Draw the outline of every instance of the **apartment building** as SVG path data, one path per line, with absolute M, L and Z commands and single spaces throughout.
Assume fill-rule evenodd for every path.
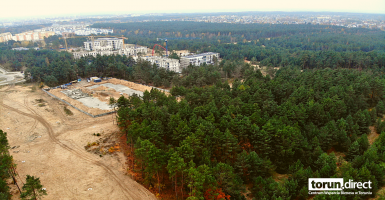
M 85 51 L 73 52 L 74 59 L 78 59 L 82 57 L 91 56 L 96 57 L 98 55 L 102 55 L 100 56 L 106 55 L 106 56 L 110 55 L 114 55 L 118 54 L 118 51 L 115 51 L 106 50 L 102 51 Z
M 118 50 L 123 48 L 123 39 L 115 38 L 97 38 L 99 39 L 95 39 L 94 42 L 90 41 L 84 42 L 84 48 L 89 51 L 98 50 Z
M 84 42 L 84 49 L 88 51 L 74 52 L 73 54 L 75 59 L 90 55 L 96 57 L 96 55 L 120 55 L 133 56 L 137 56 L 139 53 L 143 55 L 147 54 L 148 50 L 148 48 L 147 47 L 132 45 L 134 44 L 125 44 L 123 49 L 123 39 L 115 38 L 99 38 L 95 40 L 93 41 L 95 42 L 90 41 Z
M 0 42 L 6 42 L 10 40 L 21 41 L 35 41 L 42 40 L 45 38 L 43 37 L 48 37 L 54 35 L 54 32 L 47 31 L 41 32 L 31 31 L 27 31 L 29 32 L 25 32 L 13 35 L 10 33 L 9 32 L 7 33 L 0 34 Z
M 0 36 L 0 42 L 5 42 L 11 40 L 12 40 L 12 34 L 9 32 L 5 33 L 1 33 Z
M 148 61 L 152 64 L 156 64 L 159 67 L 164 68 L 171 71 L 178 72 L 178 73 L 181 72 L 180 64 L 178 59 L 174 59 L 163 57 L 151 56 L 153 57 L 141 57 L 137 59 L 136 60 L 140 59 Z
M 138 47 L 125 45 L 126 48 L 122 49 L 119 50 L 119 55 L 134 56 L 138 56 L 136 55 L 141 54 L 143 55 L 147 54 L 148 50 L 148 48 L 146 47 L 140 46 Z
M 214 64 L 214 57 L 219 58 L 220 54 L 218 53 L 211 52 L 208 52 L 204 53 L 198 54 L 186 56 L 182 56 L 180 60 L 180 66 L 182 69 L 187 67 L 187 66 L 191 64 L 197 66 L 199 66 L 204 63 L 209 64 Z

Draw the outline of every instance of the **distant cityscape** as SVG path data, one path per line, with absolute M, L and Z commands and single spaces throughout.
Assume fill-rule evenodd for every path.
M 72 26 L 81 27 L 81 29 L 75 34 L 80 35 L 100 33 L 101 30 L 94 30 L 85 27 L 94 23 L 101 23 L 105 22 L 112 23 L 137 22 L 160 21 L 191 21 L 213 23 L 230 23 L 247 24 L 256 23 L 279 24 L 311 24 L 343 26 L 349 28 L 368 28 L 373 29 L 375 28 L 383 30 L 385 29 L 385 15 L 381 14 L 369 14 L 347 13 L 331 13 L 321 12 L 317 13 L 309 12 L 240 12 L 238 13 L 206 13 L 184 14 L 136 14 L 114 15 L 86 16 L 61 17 L 51 18 L 45 18 L 29 20 L 6 20 L 0 21 L 0 28 L 38 24 L 45 24 L 49 23 L 58 25 L 55 29 L 54 25 L 49 29 L 44 29 L 47 31 L 53 31 L 57 34 L 62 30 L 66 32 L 75 28 Z M 57 24 L 67 24 L 65 25 L 59 25 Z
M 14 35 L 9 32 L 4 33 L 0 33 L 0 42 L 6 42 L 10 40 L 19 41 L 38 41 L 44 39 L 44 37 L 48 37 L 54 35 L 59 35 L 67 37 L 71 34 L 71 36 L 76 35 L 84 36 L 94 34 L 94 35 L 103 34 L 109 34 L 113 33 L 113 29 L 108 29 L 88 28 L 89 24 L 76 24 L 64 25 L 54 24 L 51 26 L 42 28 L 31 31 L 15 34 Z
M 376 28 L 384 30 L 385 26 L 385 20 L 369 19 L 346 18 L 340 15 L 323 15 L 311 16 L 281 15 L 267 15 L 266 16 L 260 15 L 245 15 L 247 16 L 234 15 L 206 16 L 184 19 L 181 21 L 195 21 L 199 22 L 222 23 L 232 23 L 249 24 L 253 23 L 272 24 L 303 24 L 324 25 L 328 25 L 341 26 L 351 28 L 369 28 L 371 29 Z
M 111 29 L 106 29 L 90 28 L 87 27 L 91 25 L 92 24 L 74 24 L 64 25 L 54 24 L 51 26 L 40 29 L 34 30 L 37 31 L 51 31 L 55 33 L 57 35 L 61 35 L 64 33 L 73 33 L 76 35 L 80 35 L 82 36 L 94 34 L 96 35 L 101 34 L 108 34 L 113 33 L 113 30 Z

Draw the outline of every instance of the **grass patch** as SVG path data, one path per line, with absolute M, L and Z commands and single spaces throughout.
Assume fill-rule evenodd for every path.
M 43 103 L 46 102 L 42 99 L 36 99 L 34 100 L 38 103 Z
M 46 106 L 45 103 L 46 102 L 42 99 L 35 99 L 35 100 L 38 104 L 39 107 L 43 107 Z
M 73 115 L 73 112 L 70 110 L 69 110 L 65 105 L 64 110 L 67 115 Z

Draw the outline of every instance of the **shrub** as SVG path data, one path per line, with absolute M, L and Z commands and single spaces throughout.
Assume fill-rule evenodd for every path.
M 65 105 L 64 110 L 67 115 L 73 115 L 73 112 L 70 110 L 69 110 Z

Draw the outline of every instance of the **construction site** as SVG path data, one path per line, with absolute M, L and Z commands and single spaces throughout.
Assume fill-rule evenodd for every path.
M 84 81 L 74 84 L 63 89 L 61 87 L 53 89 L 45 92 L 51 96 L 84 113 L 93 117 L 97 117 L 112 113 L 115 109 L 109 104 L 110 98 L 118 99 L 119 97 L 123 96 L 127 97 L 135 94 L 138 96 L 143 96 L 143 91 L 150 91 L 153 87 L 135 83 L 129 81 L 112 78 L 113 79 L 104 80 L 100 82 L 94 82 L 92 81 L 88 82 Z M 168 93 L 167 90 L 163 92 Z
M 151 87 L 117 79 L 110 79 L 95 83 L 84 80 L 65 89 L 56 88 L 48 91 L 40 90 L 33 84 L 9 85 L 0 87 L 0 128 L 6 132 L 9 143 L 11 147 L 10 152 L 17 167 L 16 183 L 21 187 L 25 181 L 26 175 L 38 177 L 48 194 L 41 199 L 93 199 L 97 200 L 114 199 L 157 199 L 154 195 L 144 187 L 131 178 L 128 172 L 126 139 L 120 133 L 119 128 L 116 124 L 115 114 L 108 114 L 93 118 L 83 112 L 88 112 L 94 115 L 105 113 L 113 110 L 108 104 L 110 97 L 118 98 L 122 95 L 127 96 L 134 93 L 140 96 L 146 89 L 150 91 Z M 12 199 L 19 199 L 20 193 L 11 178 L 8 184 L 11 188 Z M 46 91 L 62 99 L 61 100 L 49 95 Z M 67 102 L 75 107 L 70 106 Z

